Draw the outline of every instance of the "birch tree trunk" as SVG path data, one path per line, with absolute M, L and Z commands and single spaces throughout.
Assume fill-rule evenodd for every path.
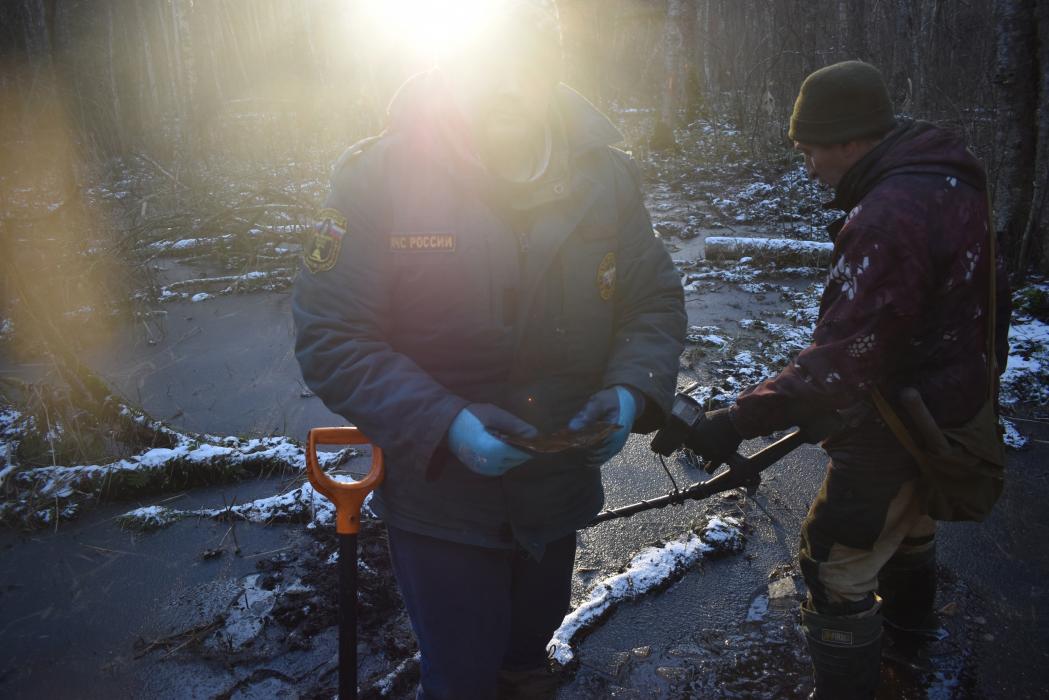
M 705 4 L 703 16 L 703 57 L 704 83 L 708 103 L 716 103 L 717 95 L 719 88 L 716 69 L 714 65 L 715 57 L 713 46 L 713 36 L 717 29 L 717 18 L 714 12 L 713 0 L 705 0 Z
M 107 25 L 108 75 L 110 94 L 113 129 L 111 131 L 121 152 L 124 148 L 123 129 L 120 128 L 123 113 L 117 77 L 117 61 L 115 53 L 115 45 L 116 45 L 113 7 L 111 3 L 106 5 L 108 10 Z
M 148 116 L 148 121 L 155 122 L 161 112 L 161 108 L 156 71 L 154 65 L 154 57 L 149 28 L 146 22 L 141 0 L 134 2 L 135 17 L 142 44 L 142 54 L 144 66 L 145 84 L 142 88 L 143 94 L 148 95 L 148 109 L 143 110 Z
M 682 59 L 684 52 L 684 42 L 683 29 L 687 0 L 668 0 L 663 37 L 664 63 L 664 75 L 659 120 L 656 125 L 652 138 L 651 147 L 656 150 L 672 148 L 677 144 L 673 132 L 677 117 L 679 102 L 678 96 L 682 86 Z
M 1003 240 L 1010 261 L 1015 265 L 1019 259 L 1018 250 L 1030 212 L 1035 149 L 1036 145 L 1035 115 L 1037 108 L 1036 55 L 1034 13 L 1034 0 L 995 0 L 996 50 L 997 134 L 996 138 L 997 174 L 994 190 L 996 231 Z
M 191 0 L 171 0 L 174 64 L 174 72 L 177 82 L 175 157 L 176 167 L 185 159 L 192 159 L 194 148 L 194 134 L 191 126 L 195 112 L 195 103 L 197 83 L 197 74 L 189 13 L 193 11 Z

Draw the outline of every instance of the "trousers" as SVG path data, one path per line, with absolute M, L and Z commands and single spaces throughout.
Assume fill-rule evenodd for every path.
M 499 549 L 460 544 L 388 526 L 389 544 L 393 568 L 420 650 L 421 679 L 418 697 L 428 700 L 486 700 L 497 697 L 500 672 L 529 671 L 547 666 L 547 644 L 569 610 L 572 574 L 576 547 L 575 532 L 548 544 L 540 562 L 519 548 Z
M 809 607 L 823 615 L 852 616 L 876 613 L 879 574 L 891 558 L 916 555 L 934 546 L 935 522 L 924 513 L 918 495 L 918 470 L 914 461 L 880 420 L 875 420 L 823 444 L 831 460 L 820 491 L 811 506 L 802 528 L 799 563 L 809 592 Z

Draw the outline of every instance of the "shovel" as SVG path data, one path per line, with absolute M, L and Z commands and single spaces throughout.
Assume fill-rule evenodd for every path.
M 369 440 L 355 427 L 312 428 L 309 432 L 306 454 L 308 478 L 313 487 L 332 502 L 336 509 L 336 530 L 339 542 L 339 583 L 338 606 L 339 648 L 339 700 L 357 699 L 357 620 L 356 616 L 358 555 L 357 538 L 360 527 L 360 512 L 366 496 L 381 483 L 384 475 L 383 456 L 380 448 L 373 445 L 371 466 L 367 475 L 359 481 L 347 483 L 335 481 L 320 468 L 317 458 L 316 445 L 346 445 L 369 444 Z

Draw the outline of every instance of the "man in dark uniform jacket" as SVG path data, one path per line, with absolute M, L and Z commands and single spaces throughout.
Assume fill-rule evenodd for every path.
M 576 534 L 604 505 L 600 466 L 621 450 L 630 432 L 648 433 L 659 426 L 673 396 L 686 325 L 680 279 L 643 206 L 637 169 L 627 155 L 609 146 L 622 138 L 610 122 L 579 94 L 559 83 L 560 37 L 555 8 L 549 0 L 498 0 L 491 27 L 468 48 L 444 61 L 440 69 L 408 80 L 391 105 L 387 131 L 350 149 L 336 166 L 331 191 L 308 242 L 293 299 L 298 357 L 306 383 L 331 409 L 359 427 L 387 455 L 387 476 L 372 505 L 388 526 L 393 567 L 421 649 L 420 697 L 462 699 L 552 693 L 545 648 L 568 609 Z M 587 449 L 539 455 L 513 446 L 502 438 L 532 438 L 567 428 L 581 432 L 599 421 L 619 425 L 609 437 Z
M 829 228 L 835 250 L 812 342 L 781 373 L 742 393 L 731 408 L 709 412 L 700 437 L 709 459 L 735 451 L 742 439 L 765 435 L 827 413 L 843 411 L 850 425 L 822 443 L 831 459 L 826 478 L 801 531 L 800 565 L 809 593 L 801 614 L 814 664 L 817 698 L 872 698 L 878 685 L 883 620 L 899 635 L 935 634 L 935 524 L 921 504 L 917 464 L 871 404 L 872 389 L 894 398 L 905 387 L 917 388 L 936 424 L 945 428 L 963 425 L 988 401 L 988 323 L 991 271 L 997 270 L 995 352 L 998 368 L 1005 368 L 1010 297 L 1000 256 L 992 256 L 985 171 L 957 136 L 925 122 L 897 121 L 880 72 L 868 64 L 853 60 L 817 70 L 803 82 L 791 121 L 790 138 L 804 155 L 810 173 L 835 189 L 836 197 L 828 206 L 848 213 Z

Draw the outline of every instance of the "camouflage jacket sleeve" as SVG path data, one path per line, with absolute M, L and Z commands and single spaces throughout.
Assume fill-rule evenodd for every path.
M 372 151 L 337 165 L 330 194 L 311 235 L 323 237 L 316 245 L 311 238 L 303 254 L 306 265 L 296 280 L 291 304 L 297 333 L 295 349 L 305 382 L 331 410 L 358 426 L 370 439 L 403 462 L 425 467 L 453 419 L 468 401 L 451 393 L 406 356 L 395 351 L 387 341 L 387 323 L 391 320 L 387 262 L 382 245 L 383 174 Z M 329 250 L 326 238 L 330 238 L 335 251 Z
M 931 262 L 915 236 L 893 234 L 857 220 L 846 224 L 839 232 L 812 342 L 782 372 L 739 395 L 731 413 L 734 425 L 746 439 L 794 426 L 813 415 L 854 405 L 888 374 L 908 348 L 925 301 L 931 293 Z
M 614 152 L 615 163 L 621 170 L 619 179 L 620 223 L 620 246 L 617 264 L 616 318 L 612 349 L 604 379 L 605 386 L 627 385 L 641 392 L 645 398 L 645 407 L 634 426 L 635 432 L 647 433 L 660 427 L 673 399 L 680 356 L 683 349 L 687 323 L 680 277 L 661 240 L 655 236 L 639 187 L 639 176 L 633 163 L 625 154 Z

